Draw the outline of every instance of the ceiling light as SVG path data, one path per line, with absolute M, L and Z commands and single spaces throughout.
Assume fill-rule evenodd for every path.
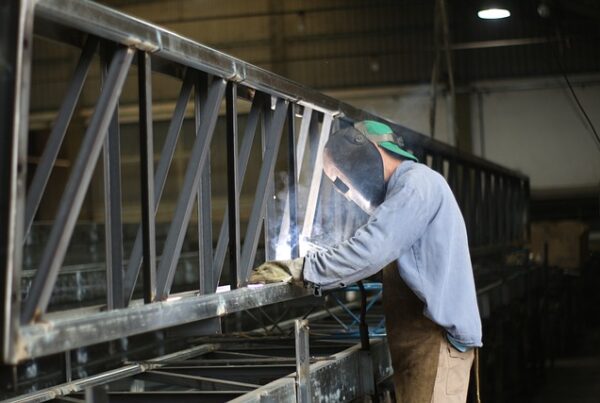
M 479 10 L 477 14 L 479 18 L 484 19 L 501 19 L 509 17 L 511 14 L 509 10 L 508 9 L 498 8 L 489 8 L 485 9 Z

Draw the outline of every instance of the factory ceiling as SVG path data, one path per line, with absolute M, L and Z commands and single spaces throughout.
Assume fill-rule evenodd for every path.
M 295 0 L 279 1 L 266 0 L 250 2 L 234 1 L 198 1 L 106 0 L 105 3 L 175 29 L 218 48 L 312 86 L 324 88 L 429 82 L 435 53 L 434 38 L 434 0 L 400 0 L 348 1 L 330 0 L 315 2 Z M 500 2 L 512 12 L 511 17 L 503 20 L 487 21 L 477 18 L 477 11 L 482 2 L 471 0 L 451 1 L 447 2 L 450 39 L 456 78 L 459 83 L 491 78 L 555 74 L 564 69 L 570 73 L 594 72 L 600 69 L 600 3 L 593 0 L 507 0 Z M 550 14 L 544 19 L 539 14 L 538 9 L 544 3 Z
M 430 82 L 436 53 L 434 22 L 435 0 L 322 0 L 318 1 L 294 0 L 142 0 L 101 0 L 103 4 L 165 27 L 175 32 L 312 87 L 326 89 L 392 86 Z M 600 71 L 600 2 L 592 0 L 507 0 L 503 2 L 512 14 L 509 18 L 491 21 L 479 19 L 476 13 L 482 2 L 473 0 L 447 0 L 448 40 L 456 84 L 465 86 L 474 81 L 488 79 L 592 73 Z M 38 41 L 33 74 L 34 92 L 38 90 L 43 102 L 33 97 L 32 110 L 48 110 L 53 104 L 47 94 L 61 93 L 77 58 L 77 52 L 53 47 L 49 44 Z M 445 81 L 447 69 L 443 64 L 438 78 Z M 159 88 L 156 96 L 175 97 L 167 90 L 162 96 Z M 539 11 L 540 4 L 547 6 L 542 18 Z

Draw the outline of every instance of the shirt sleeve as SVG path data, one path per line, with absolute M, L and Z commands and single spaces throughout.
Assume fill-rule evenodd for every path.
M 326 290 L 345 286 L 374 274 L 406 252 L 424 233 L 435 212 L 431 207 L 432 201 L 427 192 L 419 191 L 413 187 L 406 185 L 388 192 L 386 199 L 375 211 L 367 223 L 356 232 L 353 237 L 328 250 L 316 252 L 311 252 L 306 256 L 304 266 L 304 279 Z

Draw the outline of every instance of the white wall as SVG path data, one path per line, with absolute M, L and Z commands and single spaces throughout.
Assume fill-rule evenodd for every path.
M 533 190 L 582 187 L 597 187 L 600 183 L 600 150 L 595 144 L 590 130 L 571 96 L 563 78 L 537 78 L 535 79 L 487 81 L 474 84 L 467 90 L 471 101 L 471 131 L 474 153 L 513 169 L 523 172 L 530 177 Z M 429 136 L 429 114 L 430 100 L 427 86 L 408 87 L 338 92 L 331 94 L 347 102 L 393 120 Z M 596 128 L 600 131 L 600 76 L 570 77 L 577 95 Z M 450 144 L 455 143 L 449 129 L 446 100 L 439 96 L 437 103 L 436 138 Z
M 428 85 L 422 86 L 400 87 L 327 92 L 331 95 L 364 110 L 389 119 L 426 135 L 430 136 L 430 124 L 429 120 L 431 99 Z M 449 118 L 444 97 L 437 97 L 436 110 L 435 139 L 454 145 L 455 141 L 449 130 Z
M 477 87 L 483 90 L 482 98 L 484 157 L 514 169 L 520 170 L 530 176 L 532 189 L 583 187 L 597 187 L 600 183 L 600 149 L 594 142 L 592 133 L 565 84 L 564 79 L 544 79 L 546 80 L 509 81 L 491 83 L 479 83 Z M 591 78 L 572 79 L 575 92 L 597 130 L 600 130 L 600 80 Z M 472 123 L 475 152 L 481 152 L 480 134 L 479 109 L 476 95 L 472 95 Z

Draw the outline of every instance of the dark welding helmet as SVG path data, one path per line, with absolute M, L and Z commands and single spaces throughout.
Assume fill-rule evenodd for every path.
M 385 185 L 383 171 L 383 161 L 374 143 L 370 141 L 362 132 L 352 127 L 348 127 L 332 133 L 324 149 L 323 162 L 323 168 L 326 175 L 333 183 L 337 190 L 367 213 L 372 214 L 373 210 L 383 202 L 385 195 Z
M 331 135 L 325 147 L 324 154 L 324 171 L 340 193 L 355 203 L 368 214 L 372 214 L 373 210 L 382 203 L 385 197 L 386 188 L 384 178 L 382 157 L 376 147 L 377 145 L 403 159 L 418 162 L 417 158 L 405 147 L 402 137 L 393 132 L 389 126 L 380 122 L 369 120 L 358 122 L 352 127 L 339 130 Z

